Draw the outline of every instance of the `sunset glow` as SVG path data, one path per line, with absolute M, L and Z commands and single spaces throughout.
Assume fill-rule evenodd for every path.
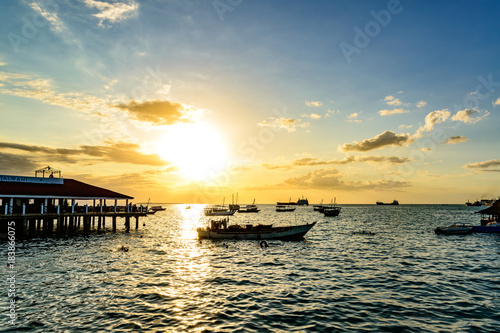
M 213 128 L 205 124 L 198 123 L 196 124 L 181 124 L 169 126 L 165 133 L 158 144 L 158 154 L 166 160 L 171 161 L 175 167 L 177 167 L 182 176 L 192 180 L 203 180 L 220 171 L 227 162 L 227 147 L 220 134 Z
M 0 24 L 4 38 L 0 40 L 0 175 L 28 175 L 48 165 L 63 172 L 65 176 L 126 193 L 145 203 L 151 197 L 157 202 L 215 203 L 235 192 L 264 204 L 306 196 L 312 203 L 337 197 L 338 203 L 372 203 L 397 199 L 402 203 L 459 203 L 500 196 L 500 158 L 498 146 L 500 139 L 500 90 L 498 4 L 493 1 L 476 2 L 367 1 L 181 1 L 95 0 L 47 1 L 1 1 Z

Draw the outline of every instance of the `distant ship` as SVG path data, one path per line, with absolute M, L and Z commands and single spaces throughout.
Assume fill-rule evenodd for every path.
M 468 201 L 465 203 L 467 207 L 468 206 L 481 206 L 484 204 L 480 201 L 477 201 L 477 200 L 473 203 L 472 203 L 469 201 Z
M 297 205 L 297 203 L 295 202 L 291 202 L 291 198 L 290 197 L 289 202 L 277 202 L 277 205 L 282 206 L 293 205 Z
M 299 198 L 297 201 L 298 202 L 291 202 L 291 198 L 290 197 L 289 202 L 277 202 L 277 205 L 297 205 L 301 206 L 304 205 L 308 206 L 309 205 L 307 197 L 305 200 L 302 196 L 302 199 Z
M 492 206 L 495 201 L 499 199 L 481 199 L 481 203 L 482 203 L 487 206 Z
M 309 205 L 307 197 L 305 200 L 304 197 L 301 198 L 303 199 L 298 199 L 297 204 L 297 205 L 302 206 L 300 205 L 304 205 L 308 206 Z
M 399 202 L 396 200 L 395 200 L 391 203 L 386 203 L 378 201 L 375 203 L 378 205 L 399 205 Z

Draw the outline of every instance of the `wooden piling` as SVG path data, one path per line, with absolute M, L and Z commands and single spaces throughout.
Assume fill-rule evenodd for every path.
M 113 232 L 116 232 L 116 216 L 113 216 L 112 219 L 112 226 Z
M 125 232 L 128 233 L 129 233 L 130 229 L 130 217 L 128 214 L 125 218 Z

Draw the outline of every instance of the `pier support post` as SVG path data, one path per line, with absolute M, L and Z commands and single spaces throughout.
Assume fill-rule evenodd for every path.
M 58 216 L 57 219 L 57 233 L 60 234 L 62 233 L 63 229 L 63 225 L 64 217 Z
M 36 231 L 36 219 L 30 219 L 29 222 L 29 232 L 28 230 L 29 237 L 33 237 L 35 235 Z
M 98 223 L 97 230 L 100 231 L 101 227 L 102 216 L 98 216 Z
M 135 217 L 136 221 L 136 227 L 135 225 L 136 231 L 139 227 L 139 216 L 137 216 Z
M 116 218 L 117 218 L 115 214 L 112 218 L 112 224 L 113 232 L 116 232 Z
M 126 216 L 125 219 L 125 232 L 128 233 L 129 233 L 130 229 L 130 216 Z

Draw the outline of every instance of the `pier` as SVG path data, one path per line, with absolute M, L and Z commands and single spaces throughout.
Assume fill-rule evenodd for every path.
M 131 220 L 135 219 L 135 229 L 139 229 L 139 218 L 147 215 L 148 207 L 144 206 L 137 207 L 131 203 L 133 197 L 71 179 L 65 179 L 61 177 L 60 171 L 48 167 L 35 171 L 35 177 L 15 176 L 0 175 L 0 238 L 5 238 L 14 227 L 16 238 L 30 238 L 40 236 L 67 235 L 105 231 L 107 219 L 111 224 L 111 231 L 116 232 L 119 219 L 124 222 L 125 232 L 129 232 L 131 227 Z M 36 177 L 40 172 L 43 177 Z M 109 201 L 113 204 L 108 206 Z

